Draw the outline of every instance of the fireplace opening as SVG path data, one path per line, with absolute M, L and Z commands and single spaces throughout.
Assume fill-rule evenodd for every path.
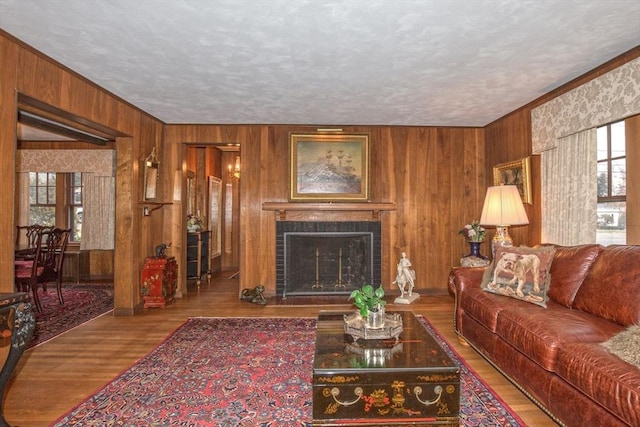
M 299 295 L 332 295 L 349 294 L 366 283 L 380 284 L 380 224 L 376 222 L 302 222 L 288 221 L 279 223 L 277 227 L 276 250 L 277 276 L 276 293 L 283 297 Z

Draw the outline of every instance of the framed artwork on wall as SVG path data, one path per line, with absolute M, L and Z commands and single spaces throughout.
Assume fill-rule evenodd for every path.
M 290 191 L 289 200 L 296 201 L 367 201 L 369 194 L 369 135 L 362 134 L 290 133 Z
M 494 166 L 493 171 L 494 185 L 516 185 L 522 199 L 523 203 L 532 204 L 531 188 L 530 165 L 530 158 L 526 156 L 526 158 Z

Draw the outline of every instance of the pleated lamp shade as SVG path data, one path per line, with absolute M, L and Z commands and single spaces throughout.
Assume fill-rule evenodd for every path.
M 491 226 L 502 226 L 523 225 L 530 224 L 526 213 L 518 190 L 515 185 L 500 185 L 489 187 L 487 191 L 479 224 Z

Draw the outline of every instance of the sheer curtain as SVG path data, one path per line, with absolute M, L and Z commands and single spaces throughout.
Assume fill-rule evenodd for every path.
M 597 150 L 596 129 L 592 128 L 558 140 L 556 148 L 541 153 L 542 175 L 542 242 L 563 245 L 576 245 L 596 242 L 597 208 L 597 188 L 595 178 L 597 174 Z
M 111 176 L 97 176 L 92 173 L 83 173 L 83 212 L 81 250 L 109 250 L 114 249 L 115 223 L 115 178 Z

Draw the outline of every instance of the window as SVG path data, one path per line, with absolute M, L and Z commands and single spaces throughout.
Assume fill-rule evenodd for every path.
M 605 245 L 626 243 L 626 173 L 625 122 L 621 121 L 597 128 L 597 193 L 598 197 L 597 216 L 597 225 L 596 242 Z
M 81 242 L 83 210 L 82 203 L 83 199 L 82 189 L 83 191 L 82 180 L 82 173 L 76 172 L 67 174 L 68 179 L 69 199 L 69 228 L 71 229 L 70 242 Z
M 48 226 L 54 226 L 56 222 L 56 173 L 49 173 L 39 172 L 29 174 L 29 201 L 30 205 L 29 214 L 29 224 L 38 224 Z
M 70 243 L 79 243 L 81 238 L 83 210 L 82 205 L 82 173 L 76 172 L 72 173 L 30 172 L 29 177 L 29 224 L 38 224 L 71 229 Z

